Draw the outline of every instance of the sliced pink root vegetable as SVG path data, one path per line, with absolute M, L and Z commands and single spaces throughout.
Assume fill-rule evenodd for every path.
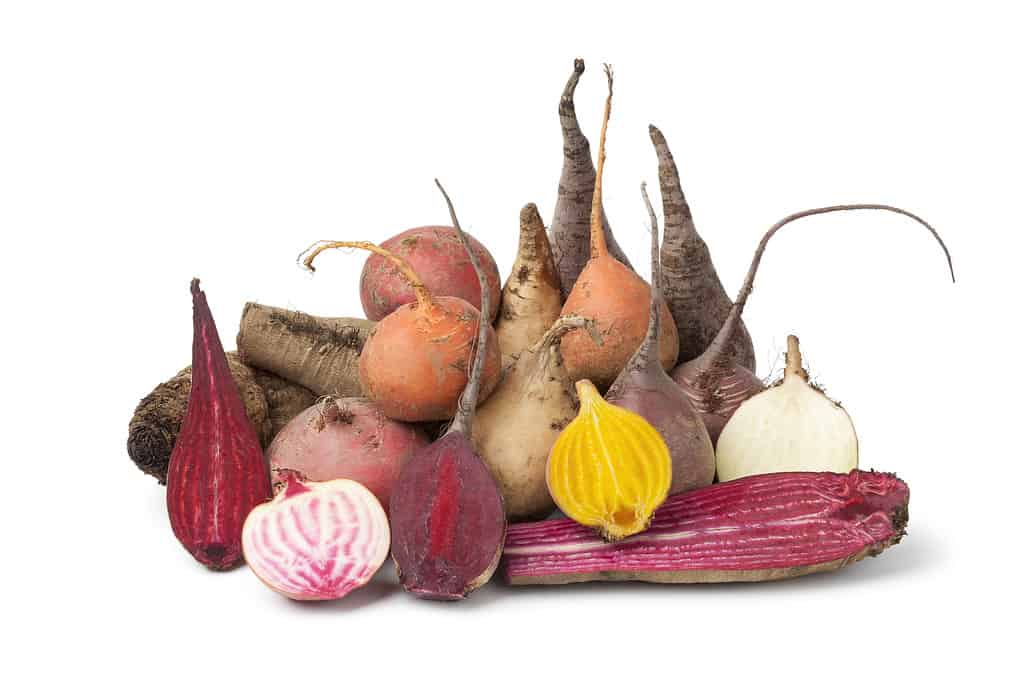
M 386 515 L 376 496 L 364 486 L 352 480 L 338 479 L 326 482 L 305 482 L 294 472 L 286 471 L 278 474 L 285 483 L 274 499 L 255 508 L 246 519 L 242 535 L 242 547 L 246 561 L 257 577 L 273 590 L 293 600 L 331 600 L 340 598 L 367 583 L 386 559 L 390 543 L 390 533 Z

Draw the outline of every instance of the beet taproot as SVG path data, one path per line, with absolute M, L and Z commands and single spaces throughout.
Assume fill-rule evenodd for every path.
M 897 207 L 880 204 L 849 204 L 810 209 L 792 214 L 775 223 L 762 237 L 755 252 L 741 289 L 724 324 L 709 347 L 696 359 L 679 365 L 671 373 L 673 380 L 680 386 L 704 421 L 712 440 L 716 444 L 722 430 L 730 417 L 743 402 L 764 389 L 763 383 L 749 370 L 738 362 L 733 352 L 735 335 L 741 334 L 741 314 L 753 288 L 755 277 L 768 242 L 782 227 L 802 218 L 835 212 L 867 210 L 891 212 L 908 217 L 928 230 L 944 252 L 953 282 L 955 277 L 950 254 L 943 240 L 932 226 L 917 215 Z
M 485 324 L 480 324 L 469 381 L 458 403 L 458 411 L 448 430 L 440 439 L 415 453 L 402 470 L 392 492 L 390 511 L 393 557 L 403 589 L 418 597 L 439 600 L 459 600 L 490 580 L 499 562 L 507 524 L 500 488 L 486 465 L 474 450 L 471 439 L 474 414 L 481 395 L 481 381 L 493 331 Z M 465 240 L 464 244 L 479 278 L 481 291 L 487 290 L 488 276 Z M 453 206 L 442 186 L 436 182 L 448 205 L 454 227 L 462 234 Z M 488 319 L 490 301 L 483 299 L 482 320 Z
M 679 363 L 696 358 L 709 346 L 727 318 L 732 304 L 714 267 L 708 246 L 697 230 L 691 211 L 682 189 L 676 164 L 664 137 L 659 129 L 652 125 L 648 129 L 658 158 L 658 170 L 664 217 L 664 242 L 661 251 L 664 297 L 672 314 L 679 336 Z M 756 359 L 751 337 L 740 318 L 726 352 L 741 366 L 755 373 Z
M 561 346 L 566 366 L 573 379 L 588 379 L 601 389 L 606 389 L 620 373 L 645 337 L 651 293 L 649 285 L 628 267 L 609 253 L 601 222 L 601 199 L 607 128 L 613 91 L 613 75 L 609 66 L 605 65 L 608 87 L 600 138 L 591 215 L 590 258 L 571 290 L 562 309 L 562 316 L 575 315 L 594 320 L 603 343 L 598 346 L 591 336 L 580 330 L 571 331 L 563 339 Z M 668 307 L 664 305 L 661 315 L 665 323 L 661 328 L 658 357 L 666 371 L 674 366 L 679 352 L 678 332 Z
M 581 130 L 575 111 L 574 94 L 580 78 L 586 69 L 583 59 L 576 59 L 572 73 L 563 90 L 559 104 L 559 116 L 563 141 L 563 163 L 554 213 L 549 232 L 552 255 L 558 271 L 562 297 L 567 297 L 590 258 L 591 248 L 591 229 L 590 222 L 596 173 L 587 139 Z M 628 258 L 616 242 L 601 205 L 601 227 L 608 250 L 619 262 L 631 268 Z
M 517 255 L 510 275 L 502 290 L 500 314 L 495 325 L 495 330 L 502 355 L 506 364 L 514 357 L 540 340 L 558 317 L 563 304 L 557 272 L 544 226 L 536 205 L 531 203 L 526 205 L 520 212 L 520 235 Z

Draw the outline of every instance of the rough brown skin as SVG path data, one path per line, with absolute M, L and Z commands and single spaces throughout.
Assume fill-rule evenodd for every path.
M 510 521 L 526 521 L 542 519 L 551 513 L 555 506 L 546 484 L 546 468 L 547 456 L 562 430 L 577 414 L 579 405 L 573 382 L 566 372 L 559 347 L 562 336 L 570 330 L 585 327 L 595 334 L 593 323 L 577 316 L 558 319 L 537 343 L 522 351 L 505 370 L 504 377 L 493 394 L 478 408 L 473 435 L 473 443 L 477 452 L 490 468 L 502 491 L 507 516 Z
M 668 448 L 672 463 L 672 475 L 669 493 L 673 494 L 710 485 L 715 477 L 715 454 L 713 445 L 700 415 L 696 412 L 683 391 L 668 375 L 657 359 L 656 343 L 660 332 L 660 280 L 657 219 L 643 183 L 640 188 L 652 225 L 651 254 L 652 292 L 648 326 L 645 340 L 605 395 L 605 400 L 612 404 L 631 411 L 646 419 L 660 434 Z
M 503 359 L 506 364 L 524 350 L 534 345 L 558 318 L 563 303 L 561 295 L 559 276 L 554 265 L 551 249 L 543 223 L 535 204 L 529 203 L 520 211 L 520 237 L 518 251 L 511 273 L 502 290 L 501 309 L 495 328 Z
M 318 397 L 306 388 L 265 371 L 253 368 L 255 381 L 263 389 L 269 411 L 268 418 L 270 426 L 270 431 L 273 437 L 289 422 L 297 415 L 314 404 Z M 269 444 L 264 442 L 264 448 Z
M 590 218 L 596 172 L 591 156 L 589 142 L 581 130 L 576 115 L 574 103 L 574 92 L 585 67 L 583 59 L 575 59 L 573 72 L 564 89 L 558 106 L 563 138 L 563 164 L 553 218 L 549 232 L 553 258 L 559 273 L 562 298 L 567 297 L 590 257 Z M 620 262 L 631 269 L 629 260 L 615 240 L 601 206 L 601 224 L 608 250 Z
M 246 364 L 272 373 L 284 379 L 304 387 L 316 395 L 365 396 L 359 381 L 359 358 L 369 334 L 374 328 L 374 322 L 354 318 L 328 318 L 313 316 L 305 313 L 248 302 L 243 309 L 237 340 L 238 354 Z
M 130 421 L 127 445 L 129 456 L 142 471 L 156 478 L 160 484 L 165 484 L 170 456 L 177 438 L 186 412 L 191 385 L 191 366 L 187 366 L 172 378 L 156 387 L 140 401 Z M 247 413 L 264 447 L 269 444 L 275 433 L 270 415 L 274 412 L 253 370 L 240 361 L 236 353 L 227 353 L 229 368 L 236 382 Z
M 931 225 L 918 216 L 901 208 L 880 204 L 847 204 L 810 209 L 792 214 L 775 223 L 763 236 L 755 252 L 742 287 L 723 325 L 708 348 L 696 359 L 681 364 L 671 372 L 672 378 L 686 394 L 693 406 L 701 416 L 715 445 L 724 425 L 744 400 L 764 389 L 763 383 L 750 371 L 739 363 L 732 352 L 734 339 L 741 334 L 741 315 L 753 288 L 755 277 L 768 242 L 784 226 L 799 219 L 827 213 L 866 210 L 891 212 L 911 218 L 930 232 L 944 252 L 953 282 L 955 278 L 950 254 L 941 237 Z
M 697 357 L 708 347 L 724 323 L 732 304 L 715 270 L 708 247 L 696 229 L 690 209 L 682 190 L 676 165 L 663 134 L 652 124 L 648 129 L 658 156 L 658 169 L 664 216 L 664 242 L 661 250 L 664 296 L 672 315 L 679 334 L 679 362 L 684 362 Z M 756 363 L 752 340 L 743 323 L 739 319 L 738 328 L 727 351 L 739 364 L 755 373 Z
M 606 389 L 617 377 L 645 337 L 651 295 L 650 286 L 630 269 L 610 254 L 601 227 L 601 196 L 607 127 L 610 115 L 613 90 L 613 75 L 609 66 L 604 65 L 608 81 L 608 90 L 600 139 L 590 223 L 590 258 L 571 291 L 562 310 L 562 316 L 577 315 L 594 320 L 603 344 L 598 346 L 591 337 L 578 330 L 565 335 L 561 346 L 567 370 L 574 380 L 588 379 L 600 389 Z M 662 308 L 662 319 L 672 321 L 662 327 L 659 342 L 659 357 L 666 370 L 674 366 L 679 352 L 678 331 L 665 304 Z

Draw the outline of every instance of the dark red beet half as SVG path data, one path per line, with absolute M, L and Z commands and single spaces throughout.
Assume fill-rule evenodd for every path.
M 440 600 L 458 600 L 488 581 L 496 569 L 502 552 L 507 524 L 504 505 L 498 484 L 484 462 L 475 451 L 471 442 L 471 427 L 479 394 L 481 374 L 489 336 L 489 325 L 479 324 L 476 351 L 467 385 L 459 401 L 458 411 L 450 427 L 439 440 L 415 453 L 403 467 L 393 488 L 390 501 L 391 551 L 403 588 L 417 597 Z M 488 278 L 462 232 L 450 200 L 438 181 L 451 215 L 452 221 L 469 255 L 480 282 L 480 291 L 488 291 Z M 489 320 L 489 300 L 482 297 L 480 321 Z

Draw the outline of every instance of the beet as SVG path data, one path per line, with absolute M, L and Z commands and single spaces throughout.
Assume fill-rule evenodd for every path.
M 195 559 L 211 569 L 228 569 L 242 563 L 242 528 L 248 513 L 271 496 L 269 475 L 258 436 L 247 414 L 232 374 L 204 294 L 196 278 L 191 284 L 194 327 L 191 388 L 185 418 L 170 458 L 167 479 L 167 507 L 174 534 Z
M 712 484 L 715 471 L 715 454 L 707 429 L 680 387 L 668 375 L 657 358 L 657 343 L 660 333 L 661 281 L 657 218 L 648 198 L 645 183 L 640 187 L 651 221 L 651 275 L 652 289 L 649 322 L 645 339 L 608 391 L 605 398 L 608 402 L 636 413 L 646 419 L 663 438 L 668 448 L 672 462 L 672 475 L 670 493 L 677 493 Z
M 504 505 L 499 486 L 471 444 L 471 431 L 490 336 L 488 299 L 483 297 L 478 327 L 478 339 L 469 379 L 458 403 L 458 411 L 450 427 L 439 440 L 415 453 L 402 469 L 392 491 L 390 505 L 392 554 L 403 588 L 418 597 L 441 600 L 458 600 L 488 581 L 495 571 L 500 558 L 507 526 Z M 450 200 L 438 182 L 449 208 L 453 222 L 480 280 L 480 291 L 488 291 L 488 278 L 462 232 Z

